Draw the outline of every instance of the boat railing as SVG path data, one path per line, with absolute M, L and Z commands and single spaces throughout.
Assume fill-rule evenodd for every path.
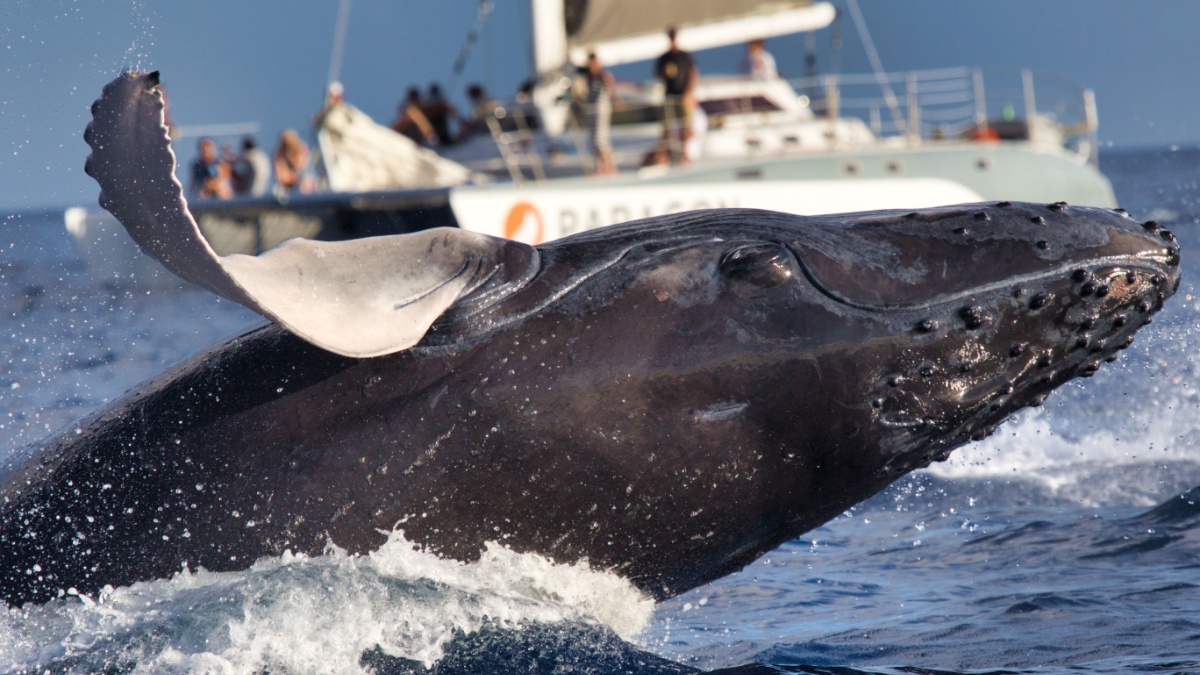
M 519 183 L 546 180 L 548 166 L 572 166 L 576 172 L 591 173 L 595 168 L 589 135 L 595 108 L 583 100 L 571 100 L 564 134 L 556 139 L 537 133 L 541 129 L 536 109 L 518 106 L 497 106 L 484 121 L 500 154 L 504 167 L 513 181 Z M 610 128 L 644 125 L 661 125 L 673 114 L 674 106 L 664 106 L 661 101 L 647 102 L 630 99 L 610 109 Z M 627 166 L 654 156 L 657 150 L 674 157 L 682 152 L 677 136 L 653 134 L 644 138 L 631 139 L 621 136 L 614 151 L 619 163 Z M 671 120 L 672 128 L 682 122 Z
M 520 183 L 526 181 L 526 169 L 530 172 L 532 178 L 538 181 L 545 180 L 546 175 L 533 130 L 538 126 L 527 109 L 517 106 L 507 108 L 497 105 L 485 119 L 489 130 L 511 177 L 515 182 Z
M 1053 143 L 1061 145 L 1081 160 L 1095 163 L 1097 148 L 1096 136 L 1097 120 L 1093 93 L 1055 76 L 1026 69 L 976 68 L 963 67 L 895 73 L 855 75 L 827 75 L 790 81 L 797 92 L 807 97 L 816 115 L 827 118 L 852 117 L 864 120 L 878 137 L 900 137 L 912 144 L 951 139 L 1028 141 L 1034 144 Z
M 756 81 L 738 77 L 705 78 L 700 88 L 709 90 L 698 103 L 706 111 L 709 132 L 723 128 L 746 133 L 745 145 L 749 154 L 756 153 L 757 129 L 800 121 L 857 120 L 863 134 L 825 133 L 828 142 L 818 145 L 794 143 L 784 151 L 860 147 L 872 134 L 885 143 L 920 144 L 950 142 L 1025 142 L 1037 147 L 1064 151 L 1081 163 L 1095 163 L 1097 150 L 1095 102 L 1092 92 L 1049 74 L 1020 69 L 959 67 L 898 73 L 831 75 L 785 81 Z M 553 139 L 542 133 L 536 107 L 515 105 L 497 107 L 487 124 L 509 175 L 516 182 L 544 180 L 550 172 L 590 173 L 595 167 L 587 133 L 595 110 L 585 101 L 573 97 L 564 134 Z M 645 86 L 611 108 L 611 130 L 625 129 L 612 137 L 618 165 L 645 167 L 681 156 L 680 135 L 657 132 L 676 106 L 664 105 L 661 94 Z M 731 117 L 741 117 L 739 125 L 728 124 Z

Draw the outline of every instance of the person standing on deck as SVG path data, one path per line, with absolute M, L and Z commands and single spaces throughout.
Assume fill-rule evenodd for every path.
M 756 80 L 772 80 L 778 78 L 778 74 L 775 59 L 765 48 L 765 41 L 761 39 L 756 39 L 747 43 L 747 53 L 741 64 L 741 74 Z
M 247 134 L 242 140 L 240 153 L 235 159 L 232 165 L 232 180 L 235 194 L 242 195 L 260 196 L 266 193 L 271 179 L 271 160 L 263 150 L 259 148 L 255 139 Z
M 611 140 L 611 116 L 614 105 L 620 109 L 622 102 L 616 88 L 615 80 L 609 71 L 603 68 L 596 54 L 593 52 L 588 54 L 587 65 L 579 70 L 586 86 L 587 119 L 589 123 L 590 140 L 596 160 L 595 171 L 596 175 L 611 175 L 617 172 Z
M 692 112 L 695 106 L 694 90 L 699 76 L 696 64 L 691 54 L 679 48 L 677 40 L 677 28 L 671 27 L 666 31 L 671 46 L 656 62 L 655 71 L 656 77 L 664 83 L 664 139 L 671 151 L 672 157 L 682 164 L 688 164 L 688 159 L 682 150 L 683 145 L 691 138 Z

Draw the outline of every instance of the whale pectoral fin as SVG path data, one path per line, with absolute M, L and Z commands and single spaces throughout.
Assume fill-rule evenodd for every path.
M 93 118 L 83 136 L 92 150 L 85 164 L 85 172 L 100 184 L 99 204 L 119 220 L 142 250 L 180 277 L 240 304 L 247 304 L 248 300 L 241 291 L 220 269 L 218 258 L 201 234 L 187 206 L 182 186 L 175 175 L 176 160 L 164 122 L 164 105 L 157 72 L 143 73 L 125 72 L 105 86 L 102 95 L 91 107 Z
M 537 268 L 537 251 L 524 244 L 450 228 L 342 242 L 291 240 L 259 256 L 218 256 L 205 240 L 187 206 L 182 186 L 175 176 L 176 161 L 164 122 L 164 106 L 157 73 L 124 73 L 107 85 L 93 107 L 85 138 L 92 149 L 84 170 L 101 185 L 100 204 L 119 220 L 142 250 L 179 276 L 274 320 L 300 337 L 330 351 L 352 357 L 380 356 L 416 345 L 435 320 L 462 296 L 498 273 L 512 281 L 530 277 Z
M 361 357 L 377 356 L 403 350 L 417 343 L 436 319 L 465 293 L 484 281 L 504 263 L 505 248 L 525 245 L 452 228 L 440 228 L 409 234 L 377 237 L 339 242 L 322 242 L 293 238 L 259 256 L 233 255 L 221 259 L 222 267 L 254 301 L 256 309 L 298 336 L 325 349 L 348 356 Z

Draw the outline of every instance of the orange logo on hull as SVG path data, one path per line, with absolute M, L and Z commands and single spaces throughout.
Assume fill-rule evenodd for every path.
M 532 245 L 540 244 L 544 236 L 544 222 L 542 216 L 536 207 L 527 202 L 519 202 L 511 208 L 505 220 L 504 229 L 504 237 Z

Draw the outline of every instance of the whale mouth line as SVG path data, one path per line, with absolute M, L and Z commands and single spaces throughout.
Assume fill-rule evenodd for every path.
M 820 292 L 836 302 L 856 309 L 894 313 L 899 313 L 923 310 L 1020 285 L 1061 277 L 1081 268 L 1097 269 L 1106 267 L 1121 268 L 1172 276 L 1167 263 L 1168 254 L 1162 255 L 1147 253 L 1136 257 L 1125 255 L 1104 256 L 1084 261 L 1072 261 L 1047 270 L 1010 277 L 966 290 L 940 295 L 934 298 L 917 302 L 891 305 L 875 304 L 853 300 L 821 282 L 800 255 L 795 257 L 806 278 Z

